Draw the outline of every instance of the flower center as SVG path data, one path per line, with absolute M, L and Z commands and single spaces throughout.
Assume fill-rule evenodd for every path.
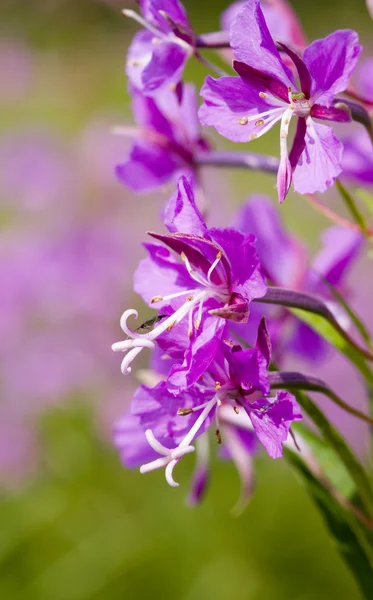
M 289 93 L 289 100 L 290 108 L 293 112 L 293 114 L 299 117 L 307 118 L 310 114 L 311 110 L 311 105 L 310 100 L 305 98 L 304 92 L 292 92 L 290 87 L 288 91 Z

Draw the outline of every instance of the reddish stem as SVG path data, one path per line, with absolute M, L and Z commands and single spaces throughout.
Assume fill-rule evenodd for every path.
M 346 219 L 340 215 L 336 213 L 331 209 L 323 204 L 315 195 L 311 194 L 305 194 L 305 196 L 312 205 L 322 214 L 330 220 L 337 224 L 341 226 L 358 232 L 364 234 L 360 226 Z M 368 231 L 369 236 L 373 236 L 373 230 L 371 227 Z

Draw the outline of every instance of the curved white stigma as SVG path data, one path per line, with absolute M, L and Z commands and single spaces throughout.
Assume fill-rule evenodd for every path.
M 182 441 L 176 448 L 172 449 L 167 448 L 156 439 L 151 429 L 146 430 L 145 435 L 150 446 L 163 457 L 141 466 L 139 471 L 143 474 L 161 468 L 166 467 L 165 472 L 166 480 L 171 487 L 178 487 L 179 484 L 173 479 L 173 470 L 176 465 L 183 456 L 196 450 L 191 444 L 209 414 L 218 401 L 218 397 L 214 396 L 210 401 L 200 406 L 193 409 L 192 412 L 203 409 L 203 411 Z

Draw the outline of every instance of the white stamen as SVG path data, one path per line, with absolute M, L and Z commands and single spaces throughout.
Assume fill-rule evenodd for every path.
M 257 113 L 253 115 L 249 116 L 245 116 L 245 121 L 248 123 L 254 121 L 256 121 L 264 117 L 266 121 L 268 116 L 276 114 L 278 112 L 282 112 L 284 109 L 284 104 L 281 105 L 283 106 L 276 108 L 272 108 L 268 110 L 261 113 Z
M 189 290 L 175 293 L 165 296 L 162 297 L 162 301 L 168 300 L 186 295 L 190 295 L 195 293 L 195 290 L 193 289 Z
M 203 411 L 194 424 L 188 433 L 177 447 L 171 450 L 167 448 L 157 440 L 151 430 L 146 430 L 145 434 L 148 442 L 153 449 L 164 456 L 149 463 L 143 465 L 139 468 L 141 473 L 146 473 L 159 468 L 166 467 L 165 475 L 166 479 L 170 486 L 175 487 L 179 485 L 173 478 L 173 470 L 181 457 L 194 451 L 195 449 L 191 443 L 211 411 L 218 401 L 215 395 L 211 400 L 195 409 L 196 410 L 203 407 Z
M 269 120 L 262 129 L 258 129 L 258 131 L 253 134 L 253 139 L 256 139 L 262 136 L 270 130 L 276 122 L 277 123 L 282 117 L 282 113 L 284 112 L 284 108 L 280 108 L 281 112 L 277 109 L 276 108 L 276 113 L 273 119 Z
M 206 419 L 212 408 L 216 405 L 217 399 L 215 395 L 206 405 L 203 411 L 181 443 L 180 446 L 189 446 L 193 440 L 198 431 Z
M 207 280 L 212 286 L 211 277 L 212 273 L 219 263 L 222 257 L 222 253 L 220 251 L 217 255 L 216 259 L 208 271 L 207 276 Z
M 123 15 L 134 20 L 144 27 L 146 29 L 150 31 L 158 38 L 167 39 L 167 35 L 163 34 L 163 33 L 153 26 L 140 15 L 134 11 L 129 9 L 123 9 L 122 12 Z

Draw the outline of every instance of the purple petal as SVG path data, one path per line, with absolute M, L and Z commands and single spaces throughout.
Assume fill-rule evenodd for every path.
M 161 41 L 160 43 L 153 45 L 153 49 L 151 59 L 143 70 L 142 77 L 142 88 L 148 94 L 154 93 L 165 85 L 169 86 L 176 85 L 181 79 L 185 63 L 188 58 L 188 54 L 187 50 L 176 43 L 170 42 L 165 42 Z
M 170 198 L 165 211 L 164 222 L 170 233 L 179 232 L 203 236 L 207 231 L 207 227 L 202 216 L 195 203 L 195 201 L 191 178 L 181 177 L 178 182 L 177 186 L 177 190 L 174 195 Z
M 303 53 L 303 59 L 307 66 L 311 74 L 313 81 L 311 93 L 312 100 L 329 107 L 337 93 L 343 92 L 347 88 L 350 77 L 356 65 L 360 53 L 362 49 L 358 42 L 358 34 L 352 30 L 338 30 L 323 39 L 314 41 Z
M 267 99 L 266 101 L 276 106 L 282 106 L 281 101 L 288 103 L 288 97 L 289 95 L 288 88 L 285 84 L 260 70 L 260 69 L 239 61 L 233 60 L 233 67 L 236 72 L 250 87 L 254 87 L 258 90 L 258 94 L 263 92 L 272 97 Z
M 311 89 L 311 76 L 307 67 L 303 61 L 297 53 L 283 43 L 279 42 L 284 52 L 287 54 L 294 64 L 297 70 L 301 86 L 301 89 L 307 99 L 310 97 Z
M 302 418 L 299 407 L 296 402 L 294 396 L 287 392 L 279 391 L 275 398 L 261 399 L 249 405 L 245 404 L 245 408 L 252 422 L 255 432 L 271 458 L 280 458 L 283 454 L 282 445 L 287 439 L 290 427 L 293 421 L 301 420 Z
M 322 240 L 323 248 L 317 255 L 314 260 L 312 266 L 315 272 L 329 281 L 332 285 L 337 286 L 341 284 L 343 278 L 358 256 L 363 243 L 363 236 L 359 233 L 342 227 L 334 226 L 324 231 L 322 235 Z
M 351 121 L 351 117 L 347 111 L 333 106 L 328 107 L 322 106 L 318 104 L 314 104 L 311 109 L 311 116 L 314 118 L 344 123 Z
M 364 185 L 366 184 L 373 185 L 373 160 L 372 143 L 367 132 L 364 130 L 360 130 L 350 137 L 344 140 L 344 150 L 342 163 L 343 169 L 343 176 L 354 179 L 359 183 Z
M 154 45 L 152 41 L 154 34 L 147 30 L 141 30 L 135 34 L 128 50 L 126 65 L 126 73 L 132 86 L 136 89 L 141 90 L 143 87 L 143 72 L 151 59 L 152 53 L 154 49 Z
M 306 146 L 299 159 L 293 174 L 293 182 L 295 191 L 302 193 L 306 193 L 323 192 L 332 185 L 342 170 L 341 163 L 343 151 L 343 145 L 334 135 L 330 127 L 315 123 L 307 119 L 307 129 L 305 138 Z
M 261 0 L 261 8 L 263 12 L 267 26 L 273 38 L 302 49 L 306 44 L 304 33 L 299 23 L 295 14 L 292 9 L 285 0 Z M 223 30 L 228 31 L 238 14 L 246 4 L 246 0 L 235 2 L 224 11 L 221 16 L 221 24 Z
M 266 325 L 266 321 L 265 318 L 262 318 L 259 325 L 258 330 L 256 345 L 257 350 L 259 351 L 264 358 L 266 363 L 266 367 L 268 368 L 270 364 L 271 360 L 271 356 L 272 350 L 271 342 Z
M 261 9 L 259 0 L 249 0 L 237 16 L 231 27 L 231 45 L 236 59 L 250 66 L 255 66 L 259 65 L 260 70 L 283 83 L 286 87 L 294 85 L 293 76 L 282 60 L 269 31 Z
M 150 236 L 162 242 L 179 255 L 185 254 L 189 261 L 192 267 L 203 272 L 206 276 L 209 269 L 216 258 L 218 253 L 221 249 L 218 245 L 209 239 L 204 238 L 190 234 L 178 233 L 167 235 L 149 232 Z M 229 277 L 230 267 L 227 259 L 223 254 L 219 263 L 214 270 L 211 276 L 212 282 L 217 285 L 222 283 L 227 284 Z
M 155 460 L 158 456 L 156 452 L 149 446 L 144 433 L 144 429 L 140 424 L 140 418 L 128 413 L 127 413 L 115 423 L 113 430 L 113 440 L 120 453 L 121 460 L 126 467 L 130 468 L 134 468 L 138 467 L 142 464 Z
M 147 21 L 159 28 L 162 32 L 167 33 L 175 30 L 175 28 L 190 38 L 193 38 L 193 32 L 188 19 L 186 11 L 182 3 L 177 0 L 140 0 L 140 10 Z M 167 19 L 162 15 L 162 11 L 166 13 L 169 19 Z
M 213 394 L 205 394 L 196 388 L 184 392 L 177 397 L 167 390 L 166 383 L 162 381 L 156 386 L 152 388 L 144 386 L 140 386 L 137 390 L 134 396 L 131 409 L 133 415 L 137 416 L 144 430 L 151 429 L 158 440 L 167 447 L 172 448 L 180 443 L 198 418 L 199 411 L 193 412 L 184 416 L 176 414 L 179 408 L 191 408 L 211 399 Z M 199 430 L 198 436 L 208 428 L 214 411 L 211 411 L 210 415 Z
M 281 222 L 279 213 L 267 196 L 253 196 L 240 208 L 236 215 L 234 226 L 244 233 L 254 233 L 256 237 L 256 247 L 264 274 L 273 284 L 284 287 L 298 288 L 303 279 L 307 268 L 308 258 L 304 248 L 295 238 L 288 234 Z
M 223 335 L 225 327 L 225 320 L 205 314 L 198 332 L 193 334 L 185 354 L 184 360 L 182 365 L 174 365 L 171 370 L 167 382 L 168 389 L 177 394 L 193 385 L 204 375 L 214 358 L 219 347 L 220 340 Z
M 292 170 L 290 161 L 288 156 L 282 155 L 280 161 L 279 167 L 277 175 L 276 189 L 277 189 L 279 203 L 282 204 L 288 193 L 292 182 Z
M 223 437 L 228 456 L 233 462 L 239 474 L 241 482 L 241 488 L 240 497 L 236 505 L 236 510 L 242 510 L 248 502 L 252 494 L 254 486 L 254 472 L 252 458 L 251 458 L 255 450 L 255 435 L 251 432 L 244 431 L 230 424 L 224 424 Z
M 192 476 L 192 481 L 190 491 L 188 497 L 188 505 L 195 506 L 200 503 L 206 491 L 209 481 L 209 441 L 207 435 L 199 438 L 196 445 L 197 463 Z
M 231 291 L 243 297 L 248 301 L 264 296 L 267 290 L 267 286 L 262 272 L 259 258 L 255 246 L 255 237 L 252 235 L 244 235 L 240 232 L 232 228 L 220 229 L 215 228 L 208 230 L 213 241 L 216 242 L 223 251 L 229 262 L 230 266 Z
M 128 187 L 133 190 L 138 192 L 149 191 L 155 189 L 168 182 L 175 172 L 181 168 L 180 162 L 178 162 L 170 151 L 155 144 L 147 143 L 145 141 L 135 144 L 132 149 L 129 160 L 122 164 L 117 165 L 116 170 L 117 178 Z
M 150 255 L 142 260 L 135 272 L 134 277 L 134 291 L 139 294 L 148 305 L 157 308 L 170 304 L 170 301 L 158 302 L 152 306 L 151 301 L 154 296 L 163 296 L 190 289 L 195 283 L 190 277 L 184 265 L 179 262 L 170 252 L 168 249 L 160 245 L 151 243 L 144 244 Z
M 208 75 L 200 92 L 206 103 L 199 108 L 199 117 L 202 125 L 215 127 L 219 134 L 235 142 L 247 142 L 257 136 L 267 123 L 266 119 L 262 125 L 254 120 L 245 122 L 247 118 L 256 115 L 261 112 L 281 107 L 281 102 L 270 104 L 266 103 L 259 95 L 264 88 L 251 85 L 237 77 L 223 77 L 217 80 Z M 278 119 L 282 118 L 280 113 Z
M 268 394 L 270 390 L 270 385 L 268 375 L 267 360 L 257 348 L 252 348 L 234 352 L 230 352 L 229 361 L 230 374 L 231 378 L 239 388 L 251 393 L 258 390 L 264 394 Z
M 145 131 L 154 132 L 161 135 L 167 140 L 173 139 L 174 135 L 173 128 L 165 108 L 176 103 L 174 99 L 175 95 L 169 89 L 167 93 L 160 94 L 156 101 L 151 97 L 147 96 L 137 89 L 130 89 L 132 97 L 132 109 L 136 121 Z M 159 102 L 159 98 L 163 100 L 163 106 L 161 107 Z
M 369 99 L 373 99 L 373 57 L 369 57 L 364 59 L 359 66 L 358 73 L 358 89 L 360 93 Z
M 293 172 L 305 148 L 306 144 L 305 138 L 307 129 L 307 123 L 305 118 L 301 117 L 297 119 L 297 123 L 295 135 L 293 141 L 292 147 L 289 154 L 289 159 L 291 166 Z
M 320 363 L 325 357 L 329 348 L 327 342 L 310 327 L 304 323 L 297 320 L 295 323 L 295 327 L 290 338 L 287 343 L 287 348 L 298 358 L 313 363 Z

